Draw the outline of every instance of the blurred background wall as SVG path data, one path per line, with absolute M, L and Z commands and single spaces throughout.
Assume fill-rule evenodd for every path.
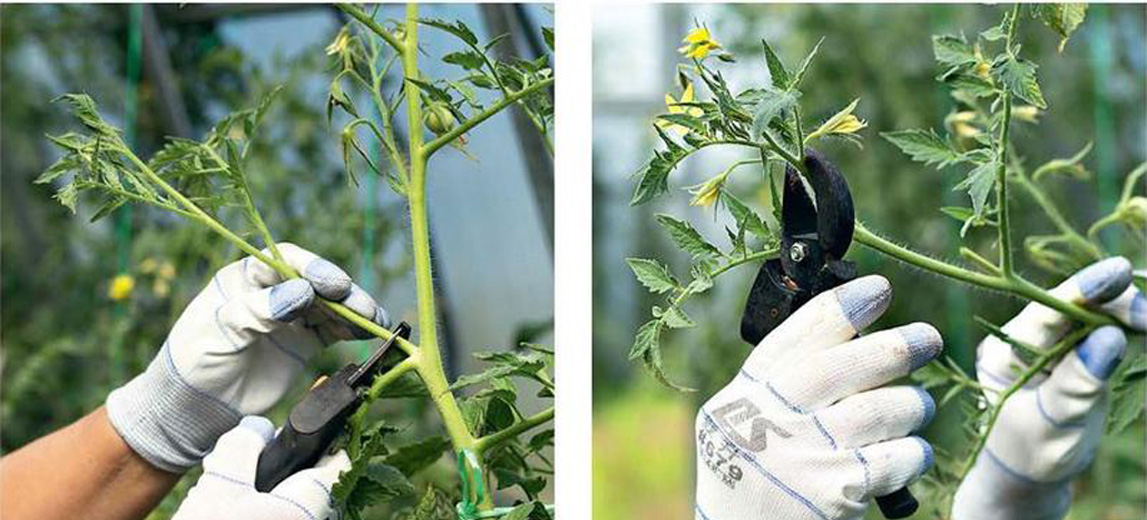
M 52 188 L 31 183 L 58 156 L 44 136 L 73 128 L 65 107 L 49 102 L 62 93 L 82 91 L 93 96 L 107 120 L 122 128 L 144 158 L 171 135 L 197 138 L 229 111 L 250 106 L 276 85 L 285 86 L 259 137 L 251 171 L 257 202 L 277 238 L 299 244 L 342 265 L 399 319 L 416 322 L 406 208 L 386 184 L 359 170 L 360 187 L 349 186 L 343 167 L 338 118 L 329 126 L 325 114 L 332 58 L 323 51 L 346 20 L 332 5 L 167 5 L 5 5 L 0 8 L 0 106 L 2 317 L 0 448 L 5 453 L 64 425 L 103 403 L 106 393 L 139 372 L 154 355 L 175 318 L 215 270 L 241 256 L 232 246 L 206 231 L 149 208 L 128 209 L 91 225 L 87 220 L 95 209 L 82 206 L 77 217 L 51 198 Z M 509 348 L 523 338 L 549 344 L 552 319 L 552 163 L 533 135 L 520 134 L 509 110 L 469 134 L 469 159 L 454 150 L 445 151 L 431 163 L 428 193 L 434 258 L 449 376 L 478 369 L 471 353 Z M 425 5 L 421 16 L 464 21 L 484 41 L 506 31 L 514 36 L 501 45 L 511 54 L 531 59 L 545 52 L 540 27 L 553 25 L 552 9 L 544 5 L 458 5 Z M 434 77 L 455 77 L 460 70 L 436 60 L 460 44 L 438 30 L 422 29 L 423 71 Z M 324 354 L 315 371 L 336 368 L 372 349 L 369 344 L 343 344 Z M 110 282 L 119 274 L 132 277 L 135 288 L 122 300 L 109 297 Z M 396 415 L 423 412 L 420 403 L 399 401 L 385 407 Z M 387 6 L 377 18 L 401 18 L 400 6 Z M 541 402 L 525 402 L 522 410 L 530 414 Z M 406 114 L 398 114 L 396 124 L 402 134 Z
M 953 103 L 936 77 L 930 37 L 936 33 L 975 33 L 998 23 L 1002 13 L 997 7 L 963 5 L 622 5 L 597 9 L 594 19 L 594 510 L 596 520 L 692 518 L 693 420 L 697 406 L 726 382 L 748 352 L 737 332 L 745 296 L 758 268 L 747 265 L 721 278 L 711 292 L 691 303 L 688 310 L 700 327 L 662 335 L 667 369 L 680 383 L 701 389 L 697 394 L 679 394 L 661 387 L 626 358 L 636 330 L 656 301 L 637 283 L 624 261 L 626 257 L 660 258 L 681 269 L 686 260 L 651 217 L 660 211 L 687 218 L 707 237 L 723 237 L 724 222 L 713 219 L 711 208 L 687 207 L 689 196 L 677 189 L 707 180 L 737 157 L 735 150 L 707 151 L 684 163 L 669 179 L 673 195 L 641 207 L 630 207 L 634 172 L 646 161 L 657 141 L 650 118 L 665 111 L 664 93 L 679 94 L 674 79 L 681 37 L 696 23 L 707 24 L 716 40 L 734 53 L 738 63 L 717 65 L 736 91 L 768 81 L 759 39 L 766 38 L 792 68 L 822 36 L 826 38 L 802 86 L 806 120 L 821 121 L 856 97 L 861 99 L 856 115 L 868 121 L 862 150 L 849 145 L 825 145 L 825 150 L 849 177 L 859 217 L 898 242 L 951 259 L 958 245 L 960 224 L 937 211 L 940 206 L 966 205 L 966 194 L 951 191 L 961 176 L 915 164 L 877 133 L 904 128 L 940 128 Z M 1092 140 L 1096 145 L 1084 163 L 1098 178 L 1091 182 L 1053 180 L 1049 190 L 1074 223 L 1089 223 L 1112 208 L 1128 172 L 1147 157 L 1145 82 L 1147 75 L 1147 12 L 1143 6 L 1091 5 L 1086 22 L 1059 55 L 1054 34 L 1026 15 L 1020 32 L 1025 51 L 1040 64 L 1039 78 L 1051 110 L 1035 125 L 1016 125 L 1017 143 L 1030 165 L 1072 155 Z M 974 314 L 1000 323 L 1020 308 L 1022 302 L 955 284 L 893 262 L 856 244 L 849 253 L 862 272 L 878 272 L 892 280 L 896 297 L 877 329 L 920 320 L 933 322 L 945 335 L 947 353 L 970 369 L 974 346 L 985 332 L 973 323 Z M 1128 519 L 1144 517 L 1143 420 L 1121 437 L 1107 440 L 1098 462 L 1080 485 L 1074 519 Z M 944 409 L 925 436 L 947 449 L 959 449 L 959 416 Z M 1023 234 L 1047 231 L 1049 226 L 1030 200 L 1018 195 L 1014 211 Z M 748 176 L 734 177 L 733 191 L 765 213 L 769 193 Z M 1020 268 L 1046 285 L 1055 280 L 1023 260 Z M 1128 238 L 1117 233 L 1104 237 L 1115 249 Z M 1144 259 L 1140 250 L 1134 259 L 1140 268 Z

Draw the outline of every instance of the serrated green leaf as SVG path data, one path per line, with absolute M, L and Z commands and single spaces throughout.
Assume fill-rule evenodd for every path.
M 663 293 L 679 287 L 679 283 L 673 275 L 669 272 L 668 267 L 655 260 L 636 258 L 628 258 L 626 261 L 637 278 L 639 282 L 655 294 Z
M 972 201 L 974 216 L 978 217 L 983 215 L 987 204 L 987 200 L 994 186 L 996 179 L 996 166 L 994 162 L 988 162 L 977 166 L 967 174 L 966 178 L 953 189 L 967 191 Z
M 458 21 L 452 23 L 444 20 L 429 18 L 421 18 L 419 23 L 444 31 L 457 37 L 466 43 L 473 46 L 477 46 L 478 39 L 465 23 Z
M 74 214 L 76 211 L 76 206 L 78 199 L 78 191 L 75 183 L 73 182 L 64 186 L 58 190 L 54 197 L 57 201 L 70 210 Z
M 687 328 L 695 327 L 696 323 L 686 314 L 684 310 L 677 306 L 673 306 L 665 310 L 661 318 L 667 327 L 674 329 Z
M 1112 379 L 1112 403 L 1106 426 L 1107 433 L 1114 434 L 1121 432 L 1136 421 L 1144 413 L 1147 397 L 1147 354 L 1141 353 L 1124 362 Z
M 1039 66 L 1028 60 L 1009 55 L 993 64 L 991 71 L 993 78 L 1006 88 L 1008 92 L 1041 109 L 1046 109 L 1047 105 L 1044 99 L 1036 78 L 1036 70 Z
M 543 450 L 547 447 L 553 447 L 555 432 L 552 428 L 538 433 L 531 437 L 528 443 L 529 450 L 534 452 Z
M 769 240 L 775 237 L 770 231 L 767 226 L 757 213 L 743 203 L 736 197 L 727 191 L 723 190 L 721 194 L 722 199 L 739 228 L 737 229 L 743 229 L 757 237 L 764 240 Z
M 643 324 L 638 330 L 636 334 L 634 343 L 629 354 L 629 359 L 633 360 L 638 358 L 644 356 L 647 351 L 654 349 L 659 349 L 659 340 L 661 331 L 663 324 L 660 319 L 654 319 Z
M 454 390 L 510 376 L 519 376 L 533 379 L 537 377 L 537 373 L 545 368 L 545 362 L 538 354 L 503 351 L 490 353 L 481 353 L 474 355 L 479 359 L 489 362 L 494 365 L 478 374 L 470 374 L 461 376 L 450 388 Z
M 938 169 L 960 161 L 961 156 L 947 141 L 943 139 L 932 130 L 913 129 L 880 133 L 883 137 L 899 148 L 914 160 L 930 165 L 935 164 Z
M 466 70 L 481 70 L 484 66 L 485 61 L 482 55 L 475 51 L 461 51 L 449 53 L 442 57 L 442 61 L 459 66 Z
M 972 74 L 957 74 L 944 80 L 949 85 L 954 89 L 963 91 L 976 98 L 983 98 L 995 96 L 999 92 L 992 84 L 980 77 Z
M 770 80 L 774 88 L 780 90 L 784 90 L 788 89 L 791 78 L 781 59 L 775 53 L 766 40 L 762 39 L 761 42 L 764 48 L 767 67 L 770 73 Z
M 62 157 L 54 163 L 33 181 L 37 184 L 45 184 L 50 183 L 59 177 L 75 169 L 82 167 L 82 163 L 74 154 L 69 154 Z
M 947 35 L 933 35 L 933 50 L 936 60 L 940 63 L 949 66 L 958 66 L 976 62 L 977 60 L 972 46 L 965 40 L 963 36 Z
M 754 139 L 762 136 L 772 122 L 786 112 L 796 106 L 799 93 L 789 90 L 782 91 L 768 90 L 761 97 L 754 108 L 752 119 L 751 132 Z
M 821 37 L 813 48 L 801 63 L 788 88 L 790 90 L 797 89 L 802 81 L 812 61 L 818 53 L 819 49 L 825 38 Z
M 394 520 L 444 520 L 457 518 L 457 513 L 454 505 L 447 495 L 431 483 L 414 508 L 395 515 Z
M 710 270 L 705 262 L 701 262 L 691 266 L 690 273 L 692 278 L 689 284 L 686 288 L 687 292 L 692 295 L 700 294 L 710 289 L 713 285 L 712 275 Z
M 634 206 L 649 202 L 664 193 L 668 192 L 668 176 L 681 160 L 682 160 L 692 152 L 681 145 L 655 124 L 654 128 L 661 140 L 666 146 L 666 150 L 655 150 L 651 159 L 634 175 L 639 178 L 630 204 Z
M 544 40 L 548 48 L 553 52 L 555 43 L 554 37 L 554 33 L 553 28 L 547 27 L 542 27 L 542 31 Z
M 658 214 L 655 218 L 668 233 L 675 244 L 681 249 L 695 258 L 712 256 L 721 254 L 718 249 L 703 238 L 699 232 L 690 224 L 666 214 Z
M 940 211 L 944 214 L 962 223 L 967 221 L 975 216 L 974 210 L 966 207 L 952 206 L 945 207 L 941 207 Z
M 1049 3 L 1047 4 L 1034 4 L 1032 14 L 1060 36 L 1058 51 L 1062 53 L 1068 40 L 1072 34 L 1085 19 L 1087 7 L 1087 3 Z
M 449 440 L 443 437 L 435 436 L 397 448 L 383 459 L 385 463 L 396 468 L 403 474 L 409 477 L 419 472 L 439 460 L 451 445 Z

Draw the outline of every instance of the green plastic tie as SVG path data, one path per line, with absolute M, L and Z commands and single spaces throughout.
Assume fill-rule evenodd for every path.
M 476 454 L 471 449 L 463 449 L 458 452 L 458 470 L 461 482 L 461 501 L 455 505 L 459 520 L 479 520 L 502 517 L 512 511 L 514 507 L 495 507 L 485 511 L 480 510 L 478 506 L 486 500 L 485 484 L 481 466 Z M 555 507 L 551 504 L 545 506 L 548 511 L 553 511 Z

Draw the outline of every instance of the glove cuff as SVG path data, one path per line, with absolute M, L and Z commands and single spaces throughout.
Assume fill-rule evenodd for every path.
M 133 450 L 154 466 L 169 472 L 181 473 L 200 462 L 221 435 L 238 424 L 243 416 L 225 403 L 192 387 L 181 377 L 172 360 L 167 343 L 163 347 L 144 372 L 110 394 L 106 402 L 108 417 L 115 430 Z
M 968 476 L 961 484 L 955 496 L 952 512 L 952 520 L 1060 520 L 1065 517 L 1071 504 L 1070 478 L 1054 482 L 1038 482 L 1015 472 L 994 456 L 989 450 L 985 449 L 980 455 Z

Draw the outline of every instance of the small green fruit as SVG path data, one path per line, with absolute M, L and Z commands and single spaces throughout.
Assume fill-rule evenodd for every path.
M 435 103 L 428 106 L 424 115 L 424 124 L 433 132 L 440 135 L 450 131 L 455 127 L 457 122 L 453 113 L 448 107 L 441 103 Z

